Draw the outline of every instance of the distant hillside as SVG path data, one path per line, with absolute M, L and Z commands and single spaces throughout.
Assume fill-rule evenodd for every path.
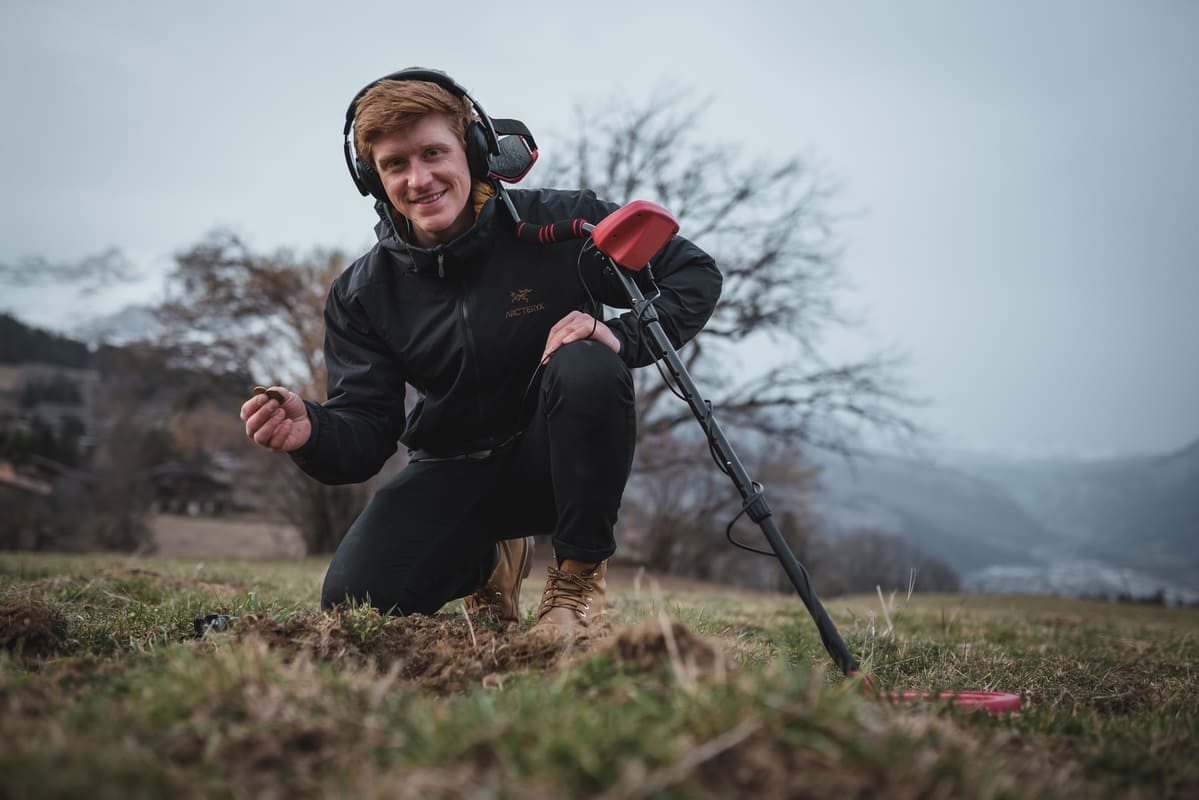
M 93 345 L 108 344 L 118 345 L 134 340 L 152 340 L 162 334 L 162 326 L 151 307 L 143 305 L 129 305 L 114 313 L 85 320 L 73 326 L 72 335 Z
M 959 467 L 1003 488 L 1043 523 L 1074 541 L 1079 554 L 1166 573 L 1191 572 L 1199 568 L 1199 440 L 1169 455 L 1135 457 L 1087 462 L 1005 460 L 987 457 L 959 458 Z
M 83 369 L 91 366 L 92 356 L 86 344 L 63 336 L 27 326 L 11 315 L 0 313 L 0 364 L 14 364 L 37 363 Z
M 1055 555 L 1055 537 L 998 486 L 934 463 L 879 455 L 850 465 L 841 460 L 826 460 L 821 474 L 822 492 L 809 500 L 834 535 L 869 528 L 902 536 L 964 573 L 994 564 L 1035 564 Z
M 1198 597 L 1193 588 L 1199 586 L 1199 440 L 1169 455 L 1118 458 L 1102 461 L 1035 461 L 986 456 L 943 455 L 935 460 L 884 456 L 862 457 L 851 466 L 840 460 L 824 459 L 821 481 L 825 489 L 809 501 L 834 536 L 866 528 L 901 535 L 961 572 L 966 583 L 977 590 L 1147 596 L 1161 589 L 1174 598 Z

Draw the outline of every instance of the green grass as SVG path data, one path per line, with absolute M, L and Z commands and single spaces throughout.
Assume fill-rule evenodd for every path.
M 455 603 L 433 618 L 390 619 L 362 607 L 331 616 L 316 609 L 324 562 L 192 561 L 0 554 L 0 796 L 7 797 L 725 797 L 1187 797 L 1199 795 L 1196 612 L 1046 598 L 945 596 L 835 598 L 825 602 L 845 638 L 881 688 L 1002 690 L 1021 694 L 1024 708 L 1016 715 L 967 714 L 944 705 L 892 706 L 836 674 L 800 601 L 792 596 L 618 585 L 612 590 L 613 624 L 608 636 L 562 649 L 500 625 L 468 621 Z M 229 630 L 195 638 L 193 619 L 213 612 L 237 617 Z M 540 586 L 525 585 L 524 608 L 533 606 Z

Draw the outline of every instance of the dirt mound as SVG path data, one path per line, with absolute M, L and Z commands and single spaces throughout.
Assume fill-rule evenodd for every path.
M 43 603 L 25 598 L 16 598 L 0 602 L 0 647 L 30 659 L 56 655 L 66 649 L 67 635 L 67 621 L 61 612 Z
M 646 620 L 635 626 L 621 630 L 597 647 L 597 651 L 608 655 L 619 663 L 630 664 L 642 670 L 657 672 L 668 668 L 682 681 L 704 680 L 724 682 L 735 667 L 718 643 L 699 636 L 679 621 L 661 617 Z

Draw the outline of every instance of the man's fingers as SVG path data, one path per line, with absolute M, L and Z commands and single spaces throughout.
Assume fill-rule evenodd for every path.
M 280 410 L 280 406 L 275 401 L 264 398 L 266 397 L 260 395 L 261 399 L 257 406 L 246 419 L 246 430 L 248 435 L 252 436 L 263 424 L 274 416 L 276 412 Z M 254 403 L 253 399 L 246 404 Z
M 248 422 L 251 416 L 270 400 L 263 394 L 256 394 L 243 404 L 240 411 L 240 417 L 243 422 Z
M 281 422 L 286 418 L 282 409 L 276 408 L 274 412 L 263 418 L 252 432 L 248 422 L 247 431 L 255 442 L 261 445 L 269 447 L 272 438 L 277 431 Z M 257 420 L 258 414 L 251 418 L 251 423 Z
M 291 433 L 293 423 L 289 420 L 285 418 L 278 423 L 275 433 L 271 437 L 268 444 L 270 449 L 277 450 L 282 449 Z
M 259 445 L 267 445 L 271 436 L 277 426 L 277 422 L 274 417 L 260 418 L 257 414 L 247 423 L 247 432 L 252 440 Z
M 549 338 L 561 338 L 577 331 L 592 324 L 593 319 L 590 315 L 583 312 L 573 311 L 553 326 L 549 333 Z
M 285 387 L 273 386 L 268 387 L 259 385 L 254 387 L 252 397 L 244 403 L 241 409 L 241 418 L 245 421 L 258 410 L 265 407 L 285 406 L 295 398 L 302 404 L 302 400 L 293 392 Z
M 245 434 L 257 444 L 272 451 L 281 452 L 301 446 L 310 437 L 310 430 L 307 426 L 307 411 L 302 397 L 282 386 L 255 386 L 253 396 L 241 405 L 240 416 L 245 424 Z
M 547 337 L 552 339 L 554 336 L 558 335 L 565 329 L 572 325 L 581 313 L 577 311 L 572 311 L 552 326 Z
M 573 311 L 553 326 L 549 332 L 542 360 L 542 364 L 547 363 L 551 355 L 564 344 L 589 338 L 597 328 L 598 322 L 597 318 L 583 312 Z

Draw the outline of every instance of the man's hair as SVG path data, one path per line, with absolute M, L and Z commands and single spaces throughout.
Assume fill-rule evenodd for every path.
M 383 80 L 370 88 L 356 103 L 354 117 L 354 145 L 359 159 L 373 166 L 373 146 L 381 138 L 416 123 L 422 117 L 431 113 L 442 113 L 447 119 L 450 127 L 460 141 L 464 141 L 466 129 L 473 116 L 472 103 L 465 97 L 459 97 L 439 85 L 430 82 L 409 80 Z

